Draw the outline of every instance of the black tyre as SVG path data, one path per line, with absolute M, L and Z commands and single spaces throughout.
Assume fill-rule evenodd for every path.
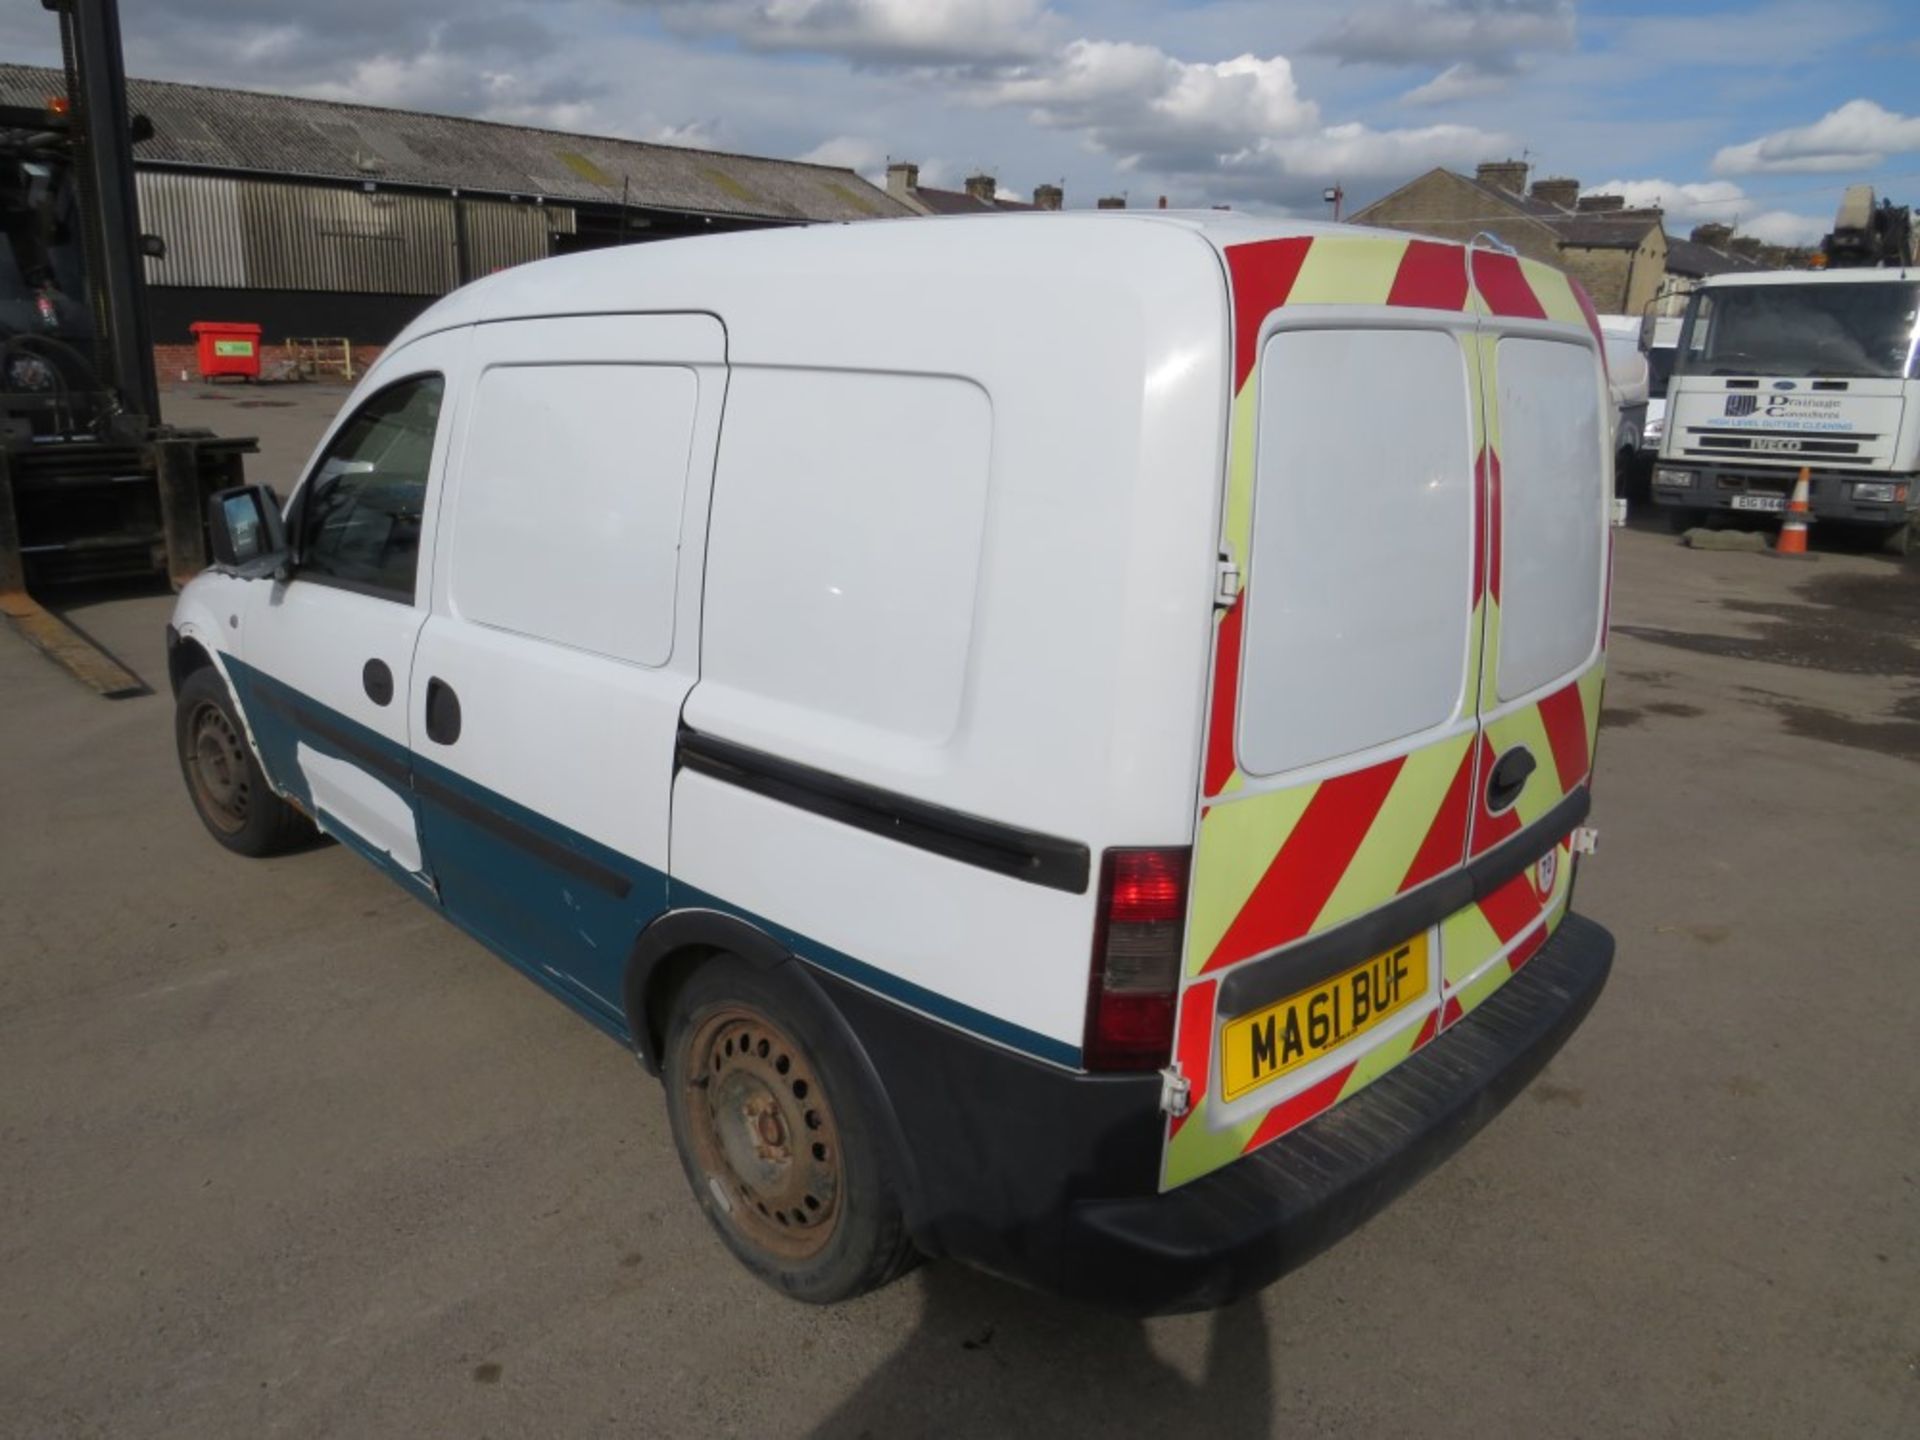
M 1692 508 L 1672 507 L 1662 507 L 1669 532 L 1678 535 L 1704 524 L 1706 520 L 1706 512 Z
M 312 842 L 317 832 L 308 819 L 273 792 L 248 742 L 225 683 L 216 670 L 209 666 L 193 671 L 181 685 L 176 704 L 176 748 L 186 786 L 199 817 L 216 840 L 230 850 L 253 858 L 275 854 Z
M 672 1129 L 688 1181 L 710 1222 L 736 1257 L 761 1280 L 795 1299 L 820 1305 L 851 1298 L 885 1284 L 909 1267 L 913 1254 L 892 1177 L 878 1107 L 852 1053 L 808 993 L 795 980 L 724 954 L 699 965 L 676 995 L 665 1044 L 664 1078 Z
M 1884 553 L 1899 557 L 1906 557 L 1920 547 L 1916 545 L 1916 528 L 1920 528 L 1920 517 L 1909 517 L 1906 522 L 1892 529 L 1883 532 L 1880 547 Z

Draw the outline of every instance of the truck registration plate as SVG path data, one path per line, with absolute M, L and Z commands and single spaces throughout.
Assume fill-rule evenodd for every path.
M 1783 511 L 1785 507 L 1785 497 L 1780 495 L 1754 494 L 1737 494 L 1730 499 L 1731 508 L 1741 510 L 1773 512 Z
M 1425 932 L 1311 988 L 1228 1023 L 1222 1033 L 1222 1095 L 1229 1101 L 1370 1031 L 1428 995 L 1430 975 L 1428 937 Z

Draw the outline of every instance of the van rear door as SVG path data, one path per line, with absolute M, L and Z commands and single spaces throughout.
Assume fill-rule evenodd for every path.
M 1469 850 L 1477 900 L 1442 924 L 1444 1027 L 1470 1012 L 1538 950 L 1565 909 L 1571 884 L 1573 832 L 1585 818 L 1604 671 L 1604 629 L 1610 553 L 1611 445 L 1605 429 L 1606 386 L 1583 295 L 1559 272 L 1533 262 L 1475 252 L 1483 314 L 1480 350 L 1486 412 L 1488 569 L 1479 702 L 1482 728 Z
M 1560 405 L 1574 367 L 1551 364 L 1544 391 L 1525 376 L 1534 355 L 1497 350 L 1506 341 L 1559 345 L 1582 358 L 1589 427 L 1555 451 L 1548 428 L 1520 426 L 1529 476 L 1598 434 L 1605 384 L 1576 300 L 1556 271 L 1527 278 L 1509 257 L 1470 255 L 1456 245 L 1368 236 L 1316 236 L 1226 247 L 1235 321 L 1235 390 L 1221 551 L 1242 572 L 1237 595 L 1217 612 L 1209 730 L 1201 780 L 1175 1056 L 1189 1108 L 1170 1120 L 1162 1185 L 1178 1186 L 1286 1133 L 1398 1064 L 1464 1011 L 1455 982 L 1480 981 L 1503 950 L 1486 951 L 1470 858 L 1476 833 L 1493 846 L 1517 831 L 1492 815 L 1556 802 L 1530 777 L 1492 809 L 1483 795 L 1493 769 L 1481 710 L 1505 725 L 1585 673 L 1550 638 L 1574 602 L 1543 578 L 1562 557 L 1543 515 L 1568 501 L 1561 489 L 1506 497 L 1513 525 L 1544 551 L 1502 558 L 1493 358 L 1507 359 L 1515 404 Z M 1558 281 L 1557 314 L 1504 332 L 1486 286 L 1546 284 Z M 1518 604 L 1540 624 L 1520 623 L 1504 689 L 1485 667 L 1499 664 L 1501 564 Z M 1607 461 L 1599 455 L 1585 479 L 1599 483 Z

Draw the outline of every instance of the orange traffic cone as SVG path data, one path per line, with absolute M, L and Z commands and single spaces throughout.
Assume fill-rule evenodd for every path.
M 1810 468 L 1802 467 L 1796 480 L 1783 520 L 1774 551 L 1776 555 L 1806 557 L 1808 552 L 1808 524 L 1810 517 L 1809 493 L 1810 489 Z

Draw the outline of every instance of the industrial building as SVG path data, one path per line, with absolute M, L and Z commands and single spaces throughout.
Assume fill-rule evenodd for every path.
M 469 280 L 528 260 L 629 241 L 778 225 L 905 216 L 921 213 L 848 169 L 321 100 L 132 78 L 128 108 L 151 121 L 154 135 L 135 146 L 140 227 L 164 240 L 165 255 L 146 259 L 154 340 L 162 346 L 185 344 L 196 319 L 260 323 L 269 343 L 292 336 L 342 337 L 361 347 L 381 345 L 437 297 Z M 66 88 L 57 69 L 0 63 L 0 104 L 44 106 Z

